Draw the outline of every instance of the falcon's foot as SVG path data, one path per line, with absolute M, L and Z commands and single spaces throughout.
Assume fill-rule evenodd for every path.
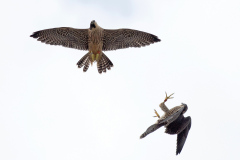
M 170 97 L 175 93 L 170 94 L 172 95 L 167 96 L 167 93 L 165 91 L 166 96 L 164 102 L 165 102 L 169 99 L 175 98 L 174 97 Z
M 155 111 L 156 116 L 153 117 L 156 117 L 160 118 L 160 117 L 157 111 L 154 109 L 154 113 Z

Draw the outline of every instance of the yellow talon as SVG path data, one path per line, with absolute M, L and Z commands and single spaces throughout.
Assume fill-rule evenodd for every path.
M 155 111 L 156 116 L 153 117 L 156 117 L 160 118 L 160 117 L 157 111 L 154 109 L 154 113 Z
M 172 95 L 167 96 L 167 93 L 165 91 L 166 96 L 164 102 L 165 102 L 169 99 L 175 98 L 174 97 L 170 97 L 175 93 L 170 94 Z

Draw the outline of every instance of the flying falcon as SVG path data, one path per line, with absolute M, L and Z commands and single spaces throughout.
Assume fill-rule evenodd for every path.
M 182 105 L 178 106 L 175 107 L 169 110 L 165 104 L 165 102 L 169 99 L 174 98 L 170 96 L 174 95 L 172 94 L 169 96 L 168 97 L 166 93 L 166 97 L 164 101 L 159 105 L 160 107 L 165 113 L 161 118 L 155 109 L 155 112 L 156 116 L 153 116 L 159 118 L 156 123 L 150 126 L 140 137 L 141 139 L 145 137 L 149 134 L 153 132 L 163 126 L 167 127 L 166 128 L 165 133 L 170 134 L 170 135 L 177 134 L 177 142 L 176 155 L 180 153 L 182 149 L 187 138 L 188 133 L 191 127 L 191 116 L 185 117 L 182 115 L 187 111 L 188 107 L 187 105 L 182 103 Z
M 78 68 L 84 67 L 83 68 L 84 73 L 89 69 L 89 64 L 96 61 L 98 70 L 99 73 L 106 72 L 106 69 L 110 70 L 113 65 L 112 61 L 102 52 L 104 51 L 115 50 L 124 48 L 135 47 L 140 47 L 144 46 L 149 45 L 155 42 L 159 42 L 161 40 L 157 36 L 144 32 L 136 30 L 130 29 L 117 29 L 113 30 L 101 28 L 96 22 L 94 19 L 90 24 L 90 29 L 78 29 L 67 27 L 55 28 L 42 30 L 34 32 L 30 37 L 37 38 L 37 40 L 51 45 L 61 45 L 65 47 L 73 48 L 81 50 L 88 50 L 88 53 L 81 58 L 77 63 Z

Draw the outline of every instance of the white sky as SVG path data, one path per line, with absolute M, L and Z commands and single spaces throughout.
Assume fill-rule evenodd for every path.
M 240 127 L 239 108 L 240 70 L 239 44 L 240 30 L 240 1 L 226 0 L 180 0 L 147 0 L 118 1 L 70 0 L 64 1 L 50 0 L 36 1 L 32 0 L 14 1 L 0 1 L 1 35 L 0 66 L 0 160 L 77 160 L 81 159 L 88 160 L 102 159 L 109 160 L 121 160 L 125 159 L 138 160 L 180 159 L 189 160 L 216 159 L 220 160 L 233 159 L 239 159 Z M 96 20 L 101 27 L 109 29 L 130 28 L 145 31 L 156 35 L 163 41 L 146 47 L 105 52 L 114 64 L 113 68 L 105 74 L 98 75 L 96 63 L 85 73 L 76 66 L 77 61 L 87 52 L 58 46 L 52 46 L 41 43 L 29 37 L 34 31 L 50 28 L 61 27 L 88 28 L 92 19 Z M 176 135 L 172 136 L 164 133 L 163 127 L 142 140 L 138 137 L 157 119 L 153 118 L 155 108 L 162 116 L 162 112 L 158 106 L 164 99 L 166 90 L 168 94 L 175 92 L 174 99 L 168 101 L 166 105 L 171 108 L 183 102 L 187 104 L 189 108 L 185 116 L 192 116 L 192 126 L 181 154 L 176 157 Z

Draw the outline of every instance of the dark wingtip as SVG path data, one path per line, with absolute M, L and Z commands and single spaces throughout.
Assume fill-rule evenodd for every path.
M 144 138 L 146 135 L 143 133 L 140 137 L 140 139 Z
M 162 40 L 157 37 L 155 37 L 154 40 L 156 42 L 160 42 Z
M 31 36 L 30 34 L 30 37 L 36 38 L 40 37 L 39 36 L 40 31 L 36 31 L 38 32 L 34 32 Z
M 180 151 L 176 151 L 176 155 L 180 154 L 182 152 Z

